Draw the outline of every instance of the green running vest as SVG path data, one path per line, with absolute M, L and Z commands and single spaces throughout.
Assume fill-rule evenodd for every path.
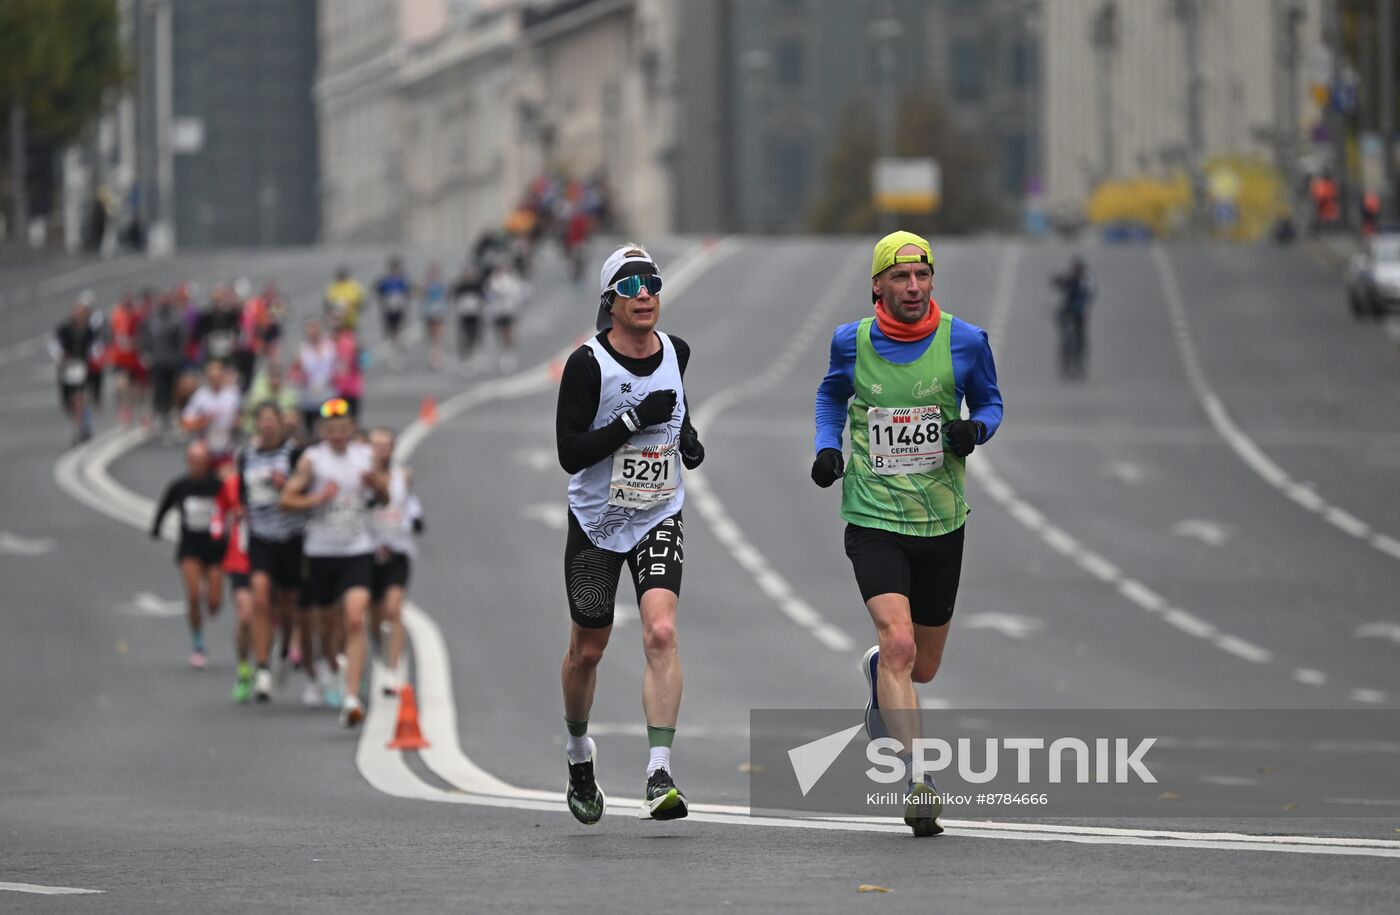
M 920 537 L 937 536 L 955 531 L 965 523 L 967 508 L 964 496 L 965 462 L 945 446 L 943 467 L 931 471 L 896 475 L 876 475 L 871 463 L 868 412 L 871 407 L 904 408 L 939 406 L 944 422 L 960 418 L 951 353 L 951 315 L 945 310 L 931 344 L 920 358 L 909 364 L 894 364 L 878 354 L 870 338 L 874 317 L 863 319 L 858 326 L 854 380 L 855 392 L 848 409 L 852 453 L 843 481 L 842 517 L 851 524 Z M 937 433 L 942 439 L 942 422 Z

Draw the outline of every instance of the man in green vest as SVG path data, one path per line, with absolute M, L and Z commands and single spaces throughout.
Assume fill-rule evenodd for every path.
M 931 681 L 939 668 L 957 595 L 968 509 L 964 496 L 965 461 L 975 447 L 988 441 L 1001 423 L 1002 401 L 986 332 L 941 310 L 932 296 L 934 260 L 927 240 L 902 230 L 882 238 L 875 246 L 871 270 L 874 316 L 838 327 L 832 337 L 829 368 L 817 391 L 814 482 L 823 489 L 843 477 L 842 517 L 846 520 L 845 546 L 879 641 L 865 655 L 861 665 L 870 690 L 865 723 L 871 739 L 889 735 L 908 749 L 919 735 L 917 684 Z M 911 763 L 905 820 L 919 836 L 938 834 L 942 805 L 931 779 L 915 782 Z M 852 455 L 848 466 L 842 455 L 842 435 L 849 418 Z M 971 416 L 960 417 L 964 400 Z

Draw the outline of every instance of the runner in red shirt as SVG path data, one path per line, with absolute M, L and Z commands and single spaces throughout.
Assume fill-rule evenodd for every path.
M 215 500 L 217 525 L 225 535 L 226 549 L 221 563 L 229 581 L 235 609 L 235 643 L 237 659 L 237 680 L 232 692 L 233 702 L 247 704 L 251 699 L 253 671 L 249 659 L 253 623 L 254 605 L 250 579 L 250 565 L 247 550 L 247 533 L 243 518 L 244 510 L 239 494 L 239 478 L 235 472 L 224 477 Z

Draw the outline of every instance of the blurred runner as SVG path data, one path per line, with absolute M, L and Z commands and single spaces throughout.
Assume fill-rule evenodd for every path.
M 208 662 L 203 635 L 202 605 L 207 607 L 210 618 L 218 614 L 222 597 L 222 561 L 225 549 L 220 530 L 216 533 L 216 498 L 220 490 L 220 482 L 213 472 L 208 449 L 202 442 L 193 442 L 186 449 L 187 472 L 170 483 L 160 501 L 149 534 L 154 539 L 159 539 L 163 518 L 173 508 L 179 511 L 180 531 L 175 556 L 185 589 L 188 621 L 192 642 L 191 667 L 202 670 Z
M 131 294 L 127 293 L 112 308 L 108 323 L 111 333 L 111 345 L 107 355 L 114 374 L 114 393 L 119 421 L 124 425 L 130 425 L 134 422 L 137 405 L 144 401 L 147 373 L 142 363 L 139 344 L 140 324 L 143 316 Z
M 142 357 L 150 372 L 152 393 L 152 411 L 162 433 L 169 434 L 171 427 L 171 414 L 175 404 L 176 383 L 182 367 L 185 342 L 185 323 L 176 308 L 176 302 L 171 295 L 161 295 L 155 308 L 140 325 L 140 345 Z
M 210 305 L 196 317 L 192 339 L 200 346 L 199 358 L 203 361 L 218 360 L 232 367 L 238 346 L 242 323 L 241 303 L 233 289 L 224 283 L 213 286 Z
M 403 346 L 401 334 L 411 295 L 411 289 L 408 279 L 404 274 L 400 257 L 394 256 L 388 262 L 385 274 L 375 282 L 374 289 L 381 311 L 384 338 L 392 348 L 392 363 L 396 369 L 402 367 Z
M 600 274 L 599 333 L 569 356 L 561 377 L 556 418 L 557 449 L 562 468 L 570 473 L 568 529 L 564 567 L 572 628 L 562 671 L 569 779 L 565 794 L 570 811 L 583 824 L 597 823 L 607 804 L 595 777 L 596 746 L 587 732 L 599 664 L 611 634 L 619 576 L 624 562 L 630 569 L 641 616 L 646 667 L 642 690 L 649 748 L 642 817 L 666 820 L 687 816 L 687 800 L 672 778 L 671 751 L 682 693 L 682 675 L 676 638 L 676 618 L 683 565 L 683 484 L 680 466 L 697 467 L 705 454 L 687 416 L 682 379 L 691 353 L 684 341 L 655 331 L 661 313 L 661 277 L 653 258 L 637 245 L 624 245 L 607 257 Z
M 389 631 L 383 658 L 387 669 L 383 688 L 386 695 L 396 695 L 401 680 L 399 665 L 404 642 L 402 611 L 415 551 L 413 536 L 420 526 L 422 514 L 421 504 L 411 490 L 412 471 L 393 460 L 395 437 L 389 429 L 375 428 L 369 435 L 374 470 L 388 481 L 388 498 L 373 508 L 371 519 L 375 566 L 371 592 L 372 631 L 379 632 L 382 624 L 387 623 Z
M 457 349 L 459 367 L 465 370 L 475 351 L 480 338 L 483 306 L 485 301 L 485 284 L 483 272 L 476 264 L 468 263 L 452 289 L 453 301 L 458 320 Z
M 357 420 L 360 414 L 361 406 L 364 390 L 364 367 L 365 355 L 354 330 L 344 326 L 335 334 L 335 369 L 332 383 L 337 397 L 345 400 L 349 405 L 352 420 Z
M 487 284 L 487 300 L 490 305 L 499 348 L 498 369 L 503 372 L 513 371 L 517 362 L 514 335 L 515 322 L 521 306 L 529 293 L 529 286 L 510 262 L 499 263 L 492 271 Z
M 1062 299 L 1056 318 L 1059 336 L 1060 374 L 1063 379 L 1083 380 L 1087 374 L 1087 313 L 1095 294 L 1095 284 L 1083 258 L 1076 256 L 1071 261 L 1068 270 L 1052 278 L 1052 285 L 1060 292 Z
M 250 446 L 241 452 L 237 463 L 239 490 L 247 513 L 248 549 L 254 610 L 253 649 L 256 666 L 253 689 L 259 703 L 270 700 L 273 682 L 269 664 L 274 632 L 283 629 L 283 655 L 285 659 L 302 576 L 302 529 L 305 523 L 299 514 L 280 509 L 281 492 L 291 476 L 301 450 L 287 440 L 277 404 L 265 400 L 254 409 L 255 434 Z
M 446 287 L 441 277 L 441 272 L 438 264 L 434 262 L 428 265 L 424 281 L 420 290 L 422 311 L 425 324 L 428 349 L 428 364 L 431 369 L 438 370 L 442 368 L 444 356 L 444 328 L 449 310 Z
M 252 692 L 253 670 L 249 662 L 254 626 L 254 603 L 249 574 L 248 537 L 238 477 L 232 473 L 222 480 L 215 502 L 216 511 L 211 530 L 217 536 L 221 533 L 226 546 L 222 561 L 222 568 L 229 582 L 235 613 L 234 625 L 235 649 L 237 662 L 236 681 L 231 697 L 235 703 L 242 704 L 249 702 Z
M 342 266 L 335 271 L 334 278 L 324 292 L 324 307 L 331 329 L 346 327 L 353 329 L 357 328 L 360 314 L 366 297 L 364 287 L 351 276 L 349 268 Z
M 831 340 L 829 368 L 816 396 L 816 457 L 810 476 L 819 487 L 829 487 L 844 474 L 842 516 L 846 521 L 845 546 L 879 641 L 861 661 L 869 689 L 865 726 L 871 740 L 890 732 L 908 749 L 919 736 L 917 684 L 932 681 L 941 661 L 959 584 L 967 507 L 964 497 L 965 458 L 997 430 L 1003 409 L 986 332 L 941 310 L 932 298 L 934 263 L 928 241 L 910 232 L 896 232 L 882 238 L 874 248 L 870 277 L 876 316 L 837 327 Z M 938 834 L 942 804 L 931 778 L 915 783 L 911 765 L 905 819 L 917 837 Z M 849 418 L 852 456 L 848 467 L 842 457 L 842 434 Z M 959 418 L 964 397 L 973 418 Z M 884 718 L 880 711 L 914 710 Z
M 216 470 L 232 461 L 234 441 L 240 415 L 241 398 L 237 389 L 230 381 L 225 364 L 220 359 L 211 359 L 205 366 L 205 384 L 196 389 L 181 413 L 182 427 L 206 443 Z
M 307 442 L 314 438 L 319 420 L 320 405 L 335 395 L 332 384 L 336 366 L 336 348 L 334 343 L 324 335 L 322 322 L 315 318 L 308 318 L 304 325 L 303 338 L 294 367 L 295 384 L 299 392 L 299 405 L 304 421 L 304 431 Z
M 89 320 L 93 333 L 93 343 L 88 353 L 87 394 L 89 409 L 101 412 L 104 408 L 103 396 L 105 378 L 108 359 L 107 355 L 110 333 L 103 311 L 94 305 L 95 300 L 89 291 Z
M 373 574 L 373 544 L 369 529 L 370 501 L 387 499 L 387 480 L 372 471 L 372 456 L 368 445 L 353 441 L 354 427 L 348 402 L 334 398 L 322 406 L 321 443 L 306 449 L 298 460 L 295 471 L 283 491 L 280 506 L 286 511 L 309 511 L 304 540 L 311 604 L 324 622 L 338 604 L 343 611 L 347 662 L 344 673 L 347 686 L 343 697 L 340 720 L 347 727 L 354 727 L 364 719 L 364 708 L 358 696 L 367 653 L 365 626 Z M 323 640 L 327 639 L 328 626 L 321 626 Z
M 61 405 L 74 427 L 73 445 L 77 445 L 90 439 L 92 434 L 91 410 L 87 400 L 87 389 L 89 357 L 96 344 L 96 334 L 90 320 L 92 298 L 91 292 L 83 291 L 74 302 L 68 318 L 56 328 L 49 347 L 57 366 L 57 378 Z

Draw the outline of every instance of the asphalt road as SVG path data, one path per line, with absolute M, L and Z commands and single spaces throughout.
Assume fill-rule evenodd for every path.
M 275 276 L 305 314 L 335 263 L 351 262 L 368 281 L 385 250 L 226 253 L 82 266 L 0 268 L 0 459 L 4 459 L 0 679 L 0 903 L 7 911 L 386 910 L 670 909 L 1016 911 L 1392 911 L 1400 847 L 1400 807 L 1357 807 L 1367 817 L 1307 817 L 1307 805 L 1275 817 L 1045 822 L 977 814 L 926 843 L 878 822 L 777 821 L 747 817 L 750 708 L 860 708 L 865 698 L 856 662 L 872 636 L 842 549 L 837 492 L 811 486 L 811 407 L 832 326 L 864 315 L 868 240 L 734 239 L 657 244 L 668 285 L 663 328 L 691 342 L 688 396 L 709 455 L 686 508 L 687 566 L 680 620 L 686 688 L 674 773 L 700 811 L 685 823 L 638 823 L 626 808 L 644 781 L 639 624 L 626 610 L 604 661 L 593 719 L 602 783 L 620 814 L 586 830 L 562 811 L 562 732 L 557 673 L 568 625 L 560 577 L 565 478 L 553 457 L 551 363 L 591 326 L 594 298 L 546 258 L 523 322 L 519 370 L 502 374 L 489 357 L 464 372 L 428 373 L 416 344 L 403 371 L 373 366 L 366 419 L 405 428 L 431 395 L 443 417 L 432 427 L 413 426 L 411 457 L 430 525 L 414 573 L 413 655 L 429 750 L 401 755 L 384 749 L 394 709 L 377 701 L 361 736 L 338 730 L 333 715 L 302 710 L 291 689 L 268 707 L 234 707 L 227 620 L 213 626 L 211 669 L 190 673 L 170 551 L 131 526 L 179 465 L 178 448 L 105 436 L 56 468 L 67 442 L 48 363 L 30 342 L 57 322 L 74 290 L 90 284 L 104 301 L 137 283 Z M 1337 276 L 1297 252 L 1189 246 L 1089 249 L 1099 284 L 1086 383 L 1056 379 L 1047 278 L 1068 260 L 1069 248 L 998 240 L 936 240 L 936 297 L 944 308 L 991 331 L 1008 414 L 1000 434 L 973 455 L 964 580 L 944 668 L 923 699 L 957 709 L 1394 708 L 1400 698 L 1400 560 L 1389 538 L 1400 538 L 1400 361 L 1376 326 L 1349 321 Z M 101 890 L 60 899 L 5 890 L 5 883 Z M 1259 760 L 1222 755 L 1221 775 L 1241 774 Z M 1400 786 L 1379 784 L 1360 797 L 1393 802 Z M 410 252 L 413 266 L 447 252 Z

